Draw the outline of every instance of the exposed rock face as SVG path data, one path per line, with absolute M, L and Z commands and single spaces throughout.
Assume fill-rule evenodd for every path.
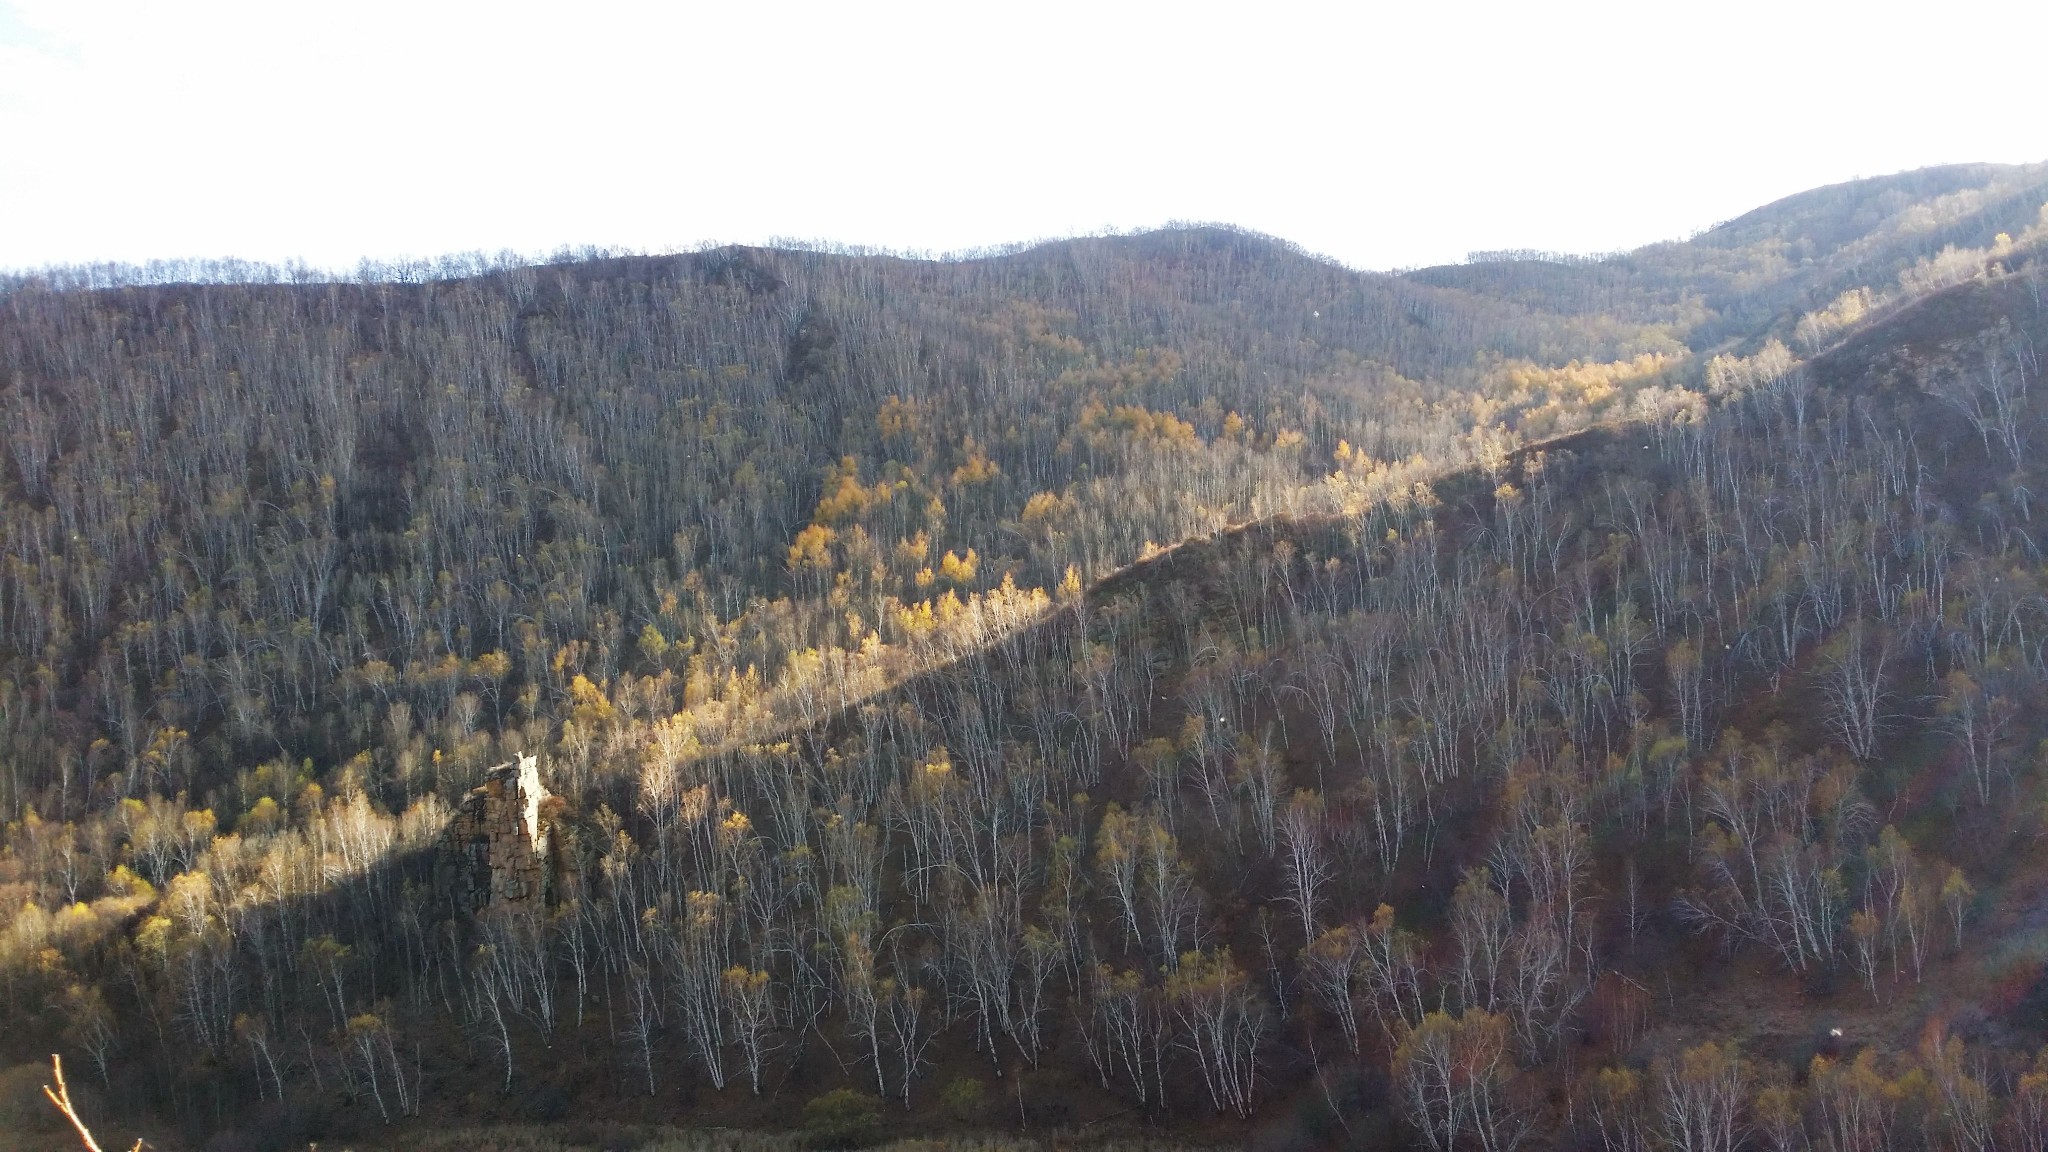
M 489 770 L 484 783 L 466 796 L 441 838 L 437 851 L 436 872 L 438 886 L 461 910 L 472 912 L 493 908 L 540 903 L 546 897 L 550 872 L 550 829 L 541 811 L 543 801 L 550 797 L 539 776 L 537 757 L 527 756 Z

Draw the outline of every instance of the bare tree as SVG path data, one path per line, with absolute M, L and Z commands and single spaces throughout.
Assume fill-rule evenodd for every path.
M 1664 1060 L 1657 1068 L 1661 1130 L 1666 1146 L 1682 1152 L 1733 1152 L 1740 1142 L 1739 1117 L 1745 1100 L 1748 1077 L 1737 1051 L 1710 1042 L 1686 1050 L 1675 1060 Z
M 55 1085 L 54 1090 L 49 1084 L 43 1087 L 44 1094 L 73 1127 L 87 1152 L 101 1152 L 100 1146 L 71 1102 L 62 1069 L 61 1057 L 53 1054 L 51 1058 Z M 141 1152 L 145 1142 L 139 1138 L 133 1146 L 133 1152 Z
M 1648 1152 L 1652 1146 L 1651 1117 L 1642 1075 L 1631 1068 L 1603 1068 L 1593 1076 L 1587 1097 L 1588 1105 L 1605 1152 Z
M 1825 648 L 1822 659 L 1821 688 L 1829 707 L 1827 722 L 1855 759 L 1866 762 L 1874 757 L 1887 717 L 1884 709 L 1888 698 L 1885 674 L 1894 652 L 1893 640 L 1886 630 L 1869 628 L 1859 616 L 1835 636 Z
M 770 1036 L 777 1024 L 773 984 L 767 972 L 736 965 L 727 969 L 722 976 L 723 1005 L 748 1071 L 750 1088 L 755 1095 L 760 1094 L 762 1068 L 774 1051 Z
M 1478 1010 L 1469 1010 L 1456 1018 L 1442 1012 L 1431 1013 L 1405 1035 L 1394 1053 L 1393 1076 L 1403 1109 L 1432 1151 L 1451 1152 L 1468 1132 L 1484 1152 L 1512 1152 L 1529 1133 L 1529 1119 L 1514 1097 L 1511 1083 L 1515 1070 L 1508 1052 L 1509 1031 L 1503 1019 Z
M 1336 1021 L 1347 1046 L 1354 1055 L 1360 1051 L 1360 1037 L 1353 991 L 1354 975 L 1360 961 L 1361 942 L 1349 926 L 1340 926 L 1322 933 L 1301 951 L 1301 979 L 1315 1002 Z
M 1252 987 L 1251 981 L 1237 968 L 1227 949 L 1185 954 L 1166 987 L 1216 1111 L 1247 1117 L 1251 1113 L 1267 1016 Z
M 1304 943 L 1313 941 L 1317 934 L 1317 915 L 1322 891 L 1334 874 L 1325 845 L 1323 799 L 1319 794 L 1305 789 L 1296 791 L 1278 818 L 1283 871 L 1286 883 L 1286 900 L 1297 910 Z

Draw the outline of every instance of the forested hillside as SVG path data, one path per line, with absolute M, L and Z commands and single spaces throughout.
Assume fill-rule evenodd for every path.
M 12 285 L 0 299 L 0 402 L 7 410 L 0 694 L 8 1058 L 59 1049 L 159 1146 L 292 1147 L 311 1139 L 403 1140 L 420 1123 L 611 1118 L 783 1128 L 883 1101 L 883 1130 L 1163 1126 L 1175 1138 L 1426 1147 L 2041 1147 L 2048 1137 L 2048 878 L 2043 565 L 2030 515 L 2042 426 L 2042 170 L 1947 169 L 1806 194 L 1681 243 L 1588 264 L 1519 259 L 1389 277 L 1352 273 L 1265 238 L 1215 228 L 1071 241 L 956 262 L 749 249 L 520 267 L 420 283 Z M 469 914 L 436 888 L 429 849 L 483 768 L 539 754 L 566 866 L 547 906 Z
M 1694 350 L 1709 350 L 1726 341 L 1754 341 L 1773 329 L 1788 344 L 1801 341 L 1809 352 L 1826 342 L 1843 306 L 1868 305 L 1863 293 L 1900 290 L 1909 297 L 1971 274 L 1972 251 L 1993 248 L 2001 235 L 2017 236 L 2036 223 L 2048 166 L 1954 165 L 1813 189 L 1714 226 L 1686 242 L 1659 244 L 1600 259 L 1527 252 L 1475 253 L 1466 265 L 1419 270 L 1410 279 L 1566 315 L 1600 314 L 1665 326 Z
M 769 694 L 826 653 L 876 674 L 965 611 L 1007 620 L 1034 609 L 1009 591 L 1094 578 L 1157 546 L 1277 511 L 1336 507 L 1346 495 L 1322 484 L 1339 445 L 1362 486 L 1508 438 L 1471 365 L 1480 353 L 1608 359 L 1670 344 L 1649 331 L 1615 336 L 1342 271 L 1255 236 L 1201 231 L 1067 244 L 961 265 L 759 250 L 510 270 L 472 280 L 418 285 L 143 287 L 83 295 L 21 288 L 5 298 L 4 359 L 15 495 L 8 506 L 7 614 L 23 687 L 45 666 L 56 690 L 15 711 L 12 807 L 122 771 L 121 791 L 206 792 L 221 785 L 169 747 L 161 783 L 134 776 L 157 732 L 220 733 L 235 761 L 261 749 L 338 760 L 414 725 L 455 759 L 437 780 L 425 751 L 378 758 L 379 781 L 406 792 L 455 786 L 493 751 L 469 752 L 469 733 L 553 716 L 579 673 L 595 685 L 671 673 L 673 698 L 725 706 L 701 727 L 761 733 L 789 718 Z M 1656 358 L 1619 367 L 1624 392 L 1660 379 L 1670 365 Z M 84 727 L 53 739 L 59 709 Z

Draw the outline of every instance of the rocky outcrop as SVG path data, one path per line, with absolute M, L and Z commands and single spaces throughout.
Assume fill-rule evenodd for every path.
M 551 795 L 540 780 L 537 757 L 523 756 L 516 762 L 496 767 L 488 771 L 484 783 L 467 794 L 437 845 L 436 884 L 457 909 L 471 913 L 499 907 L 541 904 L 550 897 L 554 872 L 550 822 L 542 807 Z

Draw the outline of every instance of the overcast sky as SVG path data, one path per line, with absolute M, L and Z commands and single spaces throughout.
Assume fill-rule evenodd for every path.
M 548 4 L 274 0 L 247 3 L 0 0 L 0 267 L 165 257 L 301 258 L 322 266 L 473 250 L 539 252 L 585 243 L 652 250 L 787 237 L 933 252 L 1186 220 L 1230 222 L 1281 236 L 1360 268 L 1457 261 L 1470 249 L 1611 250 L 1686 234 L 1802 188 L 1943 162 L 2048 160 L 2039 53 L 2048 36 L 2048 4 L 1959 0 L 1905 6 L 1736 2 L 1243 4 L 877 3 Z

